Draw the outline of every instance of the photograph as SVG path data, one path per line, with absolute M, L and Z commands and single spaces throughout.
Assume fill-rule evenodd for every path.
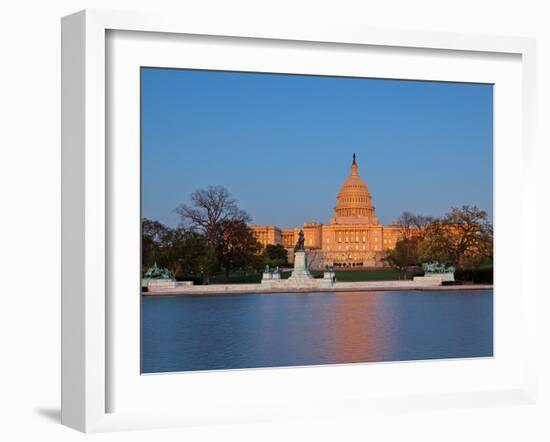
M 151 374 L 202 371 L 493 357 L 493 84 L 296 74 L 140 67 L 141 256 L 141 340 L 141 374 Z

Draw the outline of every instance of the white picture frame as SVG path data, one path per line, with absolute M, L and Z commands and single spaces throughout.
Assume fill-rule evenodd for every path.
M 114 358 L 108 337 L 113 317 L 108 299 L 109 281 L 109 246 L 114 231 L 108 228 L 112 207 L 109 184 L 106 123 L 108 117 L 106 71 L 108 54 L 106 36 L 108 32 L 152 32 L 164 35 L 187 35 L 284 41 L 288 45 L 303 43 L 333 44 L 385 48 L 422 49 L 474 54 L 481 58 L 489 54 L 507 54 L 519 57 L 521 66 L 521 114 L 521 121 L 516 122 L 521 128 L 519 152 L 523 169 L 518 174 L 523 184 L 517 193 L 522 207 L 518 231 L 520 239 L 514 251 L 521 254 L 521 279 L 517 282 L 521 292 L 521 326 L 526 337 L 534 336 L 537 288 L 534 280 L 527 277 L 526 256 L 534 256 L 535 232 L 526 225 L 535 218 L 535 177 L 532 173 L 535 144 L 534 122 L 535 102 L 535 44 L 534 39 L 409 31 L 395 31 L 329 26 L 320 27 L 309 24 L 300 28 L 241 22 L 217 23 L 189 17 L 168 17 L 109 11 L 87 10 L 62 18 L 62 367 L 62 423 L 85 432 L 192 425 L 213 422 L 242 422 L 258 420 L 368 413 L 377 410 L 392 411 L 528 403 L 534 400 L 536 389 L 534 339 L 526 340 L 519 362 L 521 366 L 521 382 L 486 390 L 478 386 L 461 392 L 429 392 L 425 394 L 394 394 L 352 397 L 336 391 L 326 397 L 304 398 L 289 397 L 288 402 L 254 403 L 253 394 L 247 403 L 231 398 L 231 412 L 225 414 L 199 407 L 191 413 L 183 407 L 172 406 L 126 411 L 111 410 L 108 397 L 113 385 L 109 375 Z M 234 372 L 201 374 L 204 381 L 214 380 L 221 386 L 224 382 L 247 382 Z M 329 372 L 318 367 L 305 370 L 316 370 L 328 379 L 337 370 L 351 370 L 342 366 Z M 414 370 L 419 363 L 409 363 L 407 370 Z M 378 370 L 389 370 L 389 365 L 379 365 Z M 292 376 L 301 376 L 300 371 L 296 370 Z

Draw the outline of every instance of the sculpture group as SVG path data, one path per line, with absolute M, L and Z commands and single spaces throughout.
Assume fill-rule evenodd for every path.
M 437 262 L 433 262 L 423 263 L 422 267 L 424 271 L 424 276 L 416 276 L 412 279 L 416 282 L 437 281 L 441 283 L 445 281 L 455 281 L 454 277 L 455 267 L 451 266 L 446 266 L 445 264 Z
M 156 262 L 155 262 L 152 267 L 149 268 L 146 272 L 144 276 L 147 279 L 154 279 L 171 280 L 175 280 L 175 279 L 167 268 L 159 267 L 158 267 Z
M 167 268 L 159 267 L 156 262 L 146 271 L 141 286 L 149 290 L 162 289 L 168 289 L 175 288 L 177 285 L 175 277 L 171 273 Z

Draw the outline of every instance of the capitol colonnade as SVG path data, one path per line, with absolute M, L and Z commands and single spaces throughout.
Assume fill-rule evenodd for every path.
M 364 180 L 360 177 L 356 157 L 354 153 L 349 176 L 343 183 L 337 196 L 337 202 L 328 225 L 315 222 L 308 222 L 294 228 L 286 229 L 271 225 L 264 226 L 252 225 L 251 229 L 257 240 L 265 247 L 269 244 L 281 244 L 288 250 L 289 261 L 293 259 L 293 248 L 297 240 L 299 231 L 303 229 L 305 240 L 305 247 L 310 252 L 312 267 L 321 268 L 327 265 L 341 267 L 379 267 L 384 265 L 383 258 L 386 250 L 394 248 L 396 243 L 401 237 L 401 230 L 399 224 L 383 225 L 379 224 L 372 201 L 372 197 Z

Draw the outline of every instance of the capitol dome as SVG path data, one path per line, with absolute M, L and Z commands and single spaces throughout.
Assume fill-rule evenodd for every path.
M 355 154 L 353 154 L 353 160 L 349 177 L 343 183 L 337 197 L 337 204 L 334 209 L 334 215 L 331 220 L 331 224 L 378 224 L 375 214 L 375 209 L 372 203 L 372 199 L 367 185 L 358 174 L 358 167 Z

